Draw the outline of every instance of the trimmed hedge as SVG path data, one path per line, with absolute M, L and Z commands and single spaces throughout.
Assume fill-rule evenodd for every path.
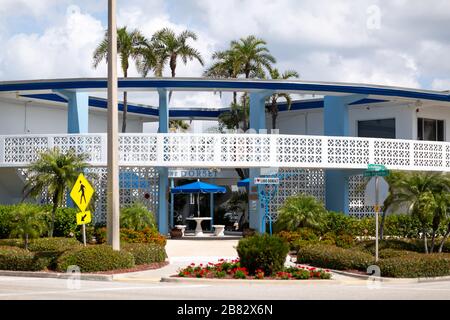
M 91 272 L 106 271 L 118 269 L 127 269 L 135 266 L 134 256 L 131 253 L 123 251 L 114 251 L 111 246 L 103 245 L 95 245 L 93 246 L 81 247 L 80 249 L 67 251 L 58 258 L 56 269 L 61 272 L 65 272 L 70 265 L 75 265 L 79 267 L 82 272 Z
M 59 238 L 53 237 L 55 238 L 40 238 L 32 240 L 29 245 L 29 250 L 34 252 L 39 251 L 52 251 L 61 252 L 65 251 L 69 249 L 80 247 L 81 243 L 77 239 L 73 238 Z
M 398 239 L 391 239 L 387 240 L 379 240 L 379 250 L 388 249 L 408 251 L 419 252 L 423 252 L 423 243 L 420 241 L 414 241 Z M 358 248 L 366 251 L 371 254 L 375 254 L 375 243 L 372 239 L 371 241 L 363 241 L 359 242 L 356 246 Z
M 16 247 L 12 247 L 2 246 L 0 249 L 0 270 L 32 271 L 40 271 L 46 268 L 48 263 L 48 259 L 38 256 L 31 252 L 21 248 Z
M 429 277 L 450 276 L 450 254 L 420 254 L 411 252 L 411 253 L 385 259 L 380 259 L 378 265 L 381 270 L 381 275 L 385 277 L 406 278 Z
M 366 271 L 368 266 L 374 263 L 374 257 L 368 253 L 360 251 L 356 249 L 345 249 L 330 245 L 313 244 L 300 248 L 297 254 L 297 263 L 305 263 L 310 264 L 316 267 L 327 268 L 341 270 L 357 270 Z
M 136 265 L 149 264 L 159 262 L 164 262 L 167 256 L 165 248 L 159 245 L 155 244 L 147 244 L 131 243 L 123 245 L 123 251 L 127 252 L 133 255 Z
M 283 270 L 287 255 L 289 250 L 289 246 L 287 242 L 278 236 L 271 236 L 266 234 L 264 235 L 257 235 L 240 240 L 236 249 L 240 259 L 240 266 L 246 268 L 250 274 L 254 274 L 257 269 L 263 270 L 265 274 L 270 275 Z

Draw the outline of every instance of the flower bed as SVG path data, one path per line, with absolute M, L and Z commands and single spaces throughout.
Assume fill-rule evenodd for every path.
M 217 263 L 210 262 L 206 264 L 198 264 L 192 263 L 188 266 L 179 270 L 177 277 L 194 278 L 225 279 L 243 279 L 276 280 L 297 280 L 320 279 L 331 279 L 331 273 L 327 270 L 311 267 L 297 266 L 299 267 L 288 267 L 281 271 L 274 274 L 266 275 L 262 269 L 257 269 L 253 274 L 249 274 L 248 270 L 240 265 L 239 259 L 229 261 L 222 259 Z

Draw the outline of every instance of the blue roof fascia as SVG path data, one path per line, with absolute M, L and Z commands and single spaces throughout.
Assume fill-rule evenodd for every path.
M 120 79 L 118 84 L 120 88 L 174 88 L 207 89 L 216 91 L 223 90 L 269 90 L 300 91 L 323 92 L 327 94 L 337 93 L 358 94 L 431 100 L 450 102 L 450 95 L 438 92 L 425 92 L 420 90 L 408 89 L 400 89 L 389 87 L 377 87 L 361 85 L 345 84 L 340 85 L 333 83 L 318 83 L 267 81 L 236 81 L 196 79 L 129 79 Z M 0 83 L 0 91 L 42 90 L 73 89 L 107 89 L 107 79 L 93 79 L 89 80 L 83 79 L 75 80 L 60 80 L 7 83 Z

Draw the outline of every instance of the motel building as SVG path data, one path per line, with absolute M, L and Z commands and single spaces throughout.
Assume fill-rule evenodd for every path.
M 240 179 L 235 168 L 248 169 L 249 177 L 248 196 L 249 200 L 248 215 L 250 227 L 265 232 L 265 212 L 275 221 L 277 217 L 277 210 L 288 196 L 300 193 L 312 195 L 325 203 L 327 209 L 359 217 L 373 215 L 374 208 L 364 204 L 363 172 L 369 164 L 381 164 L 392 170 L 419 171 L 450 171 L 450 117 L 450 92 L 444 92 L 375 85 L 298 81 L 226 80 L 195 78 L 128 78 L 119 80 L 119 90 L 159 96 L 159 105 L 153 106 L 129 102 L 128 110 L 127 133 L 120 133 L 120 201 L 123 206 L 137 200 L 144 201 L 156 216 L 160 232 L 166 235 L 174 224 L 173 199 L 169 191 L 181 179 L 199 180 L 227 187 L 228 194 L 235 190 Z M 107 90 L 107 79 L 90 78 L 86 79 L 58 79 L 0 82 L 0 204 L 20 203 L 29 164 L 37 159 L 40 152 L 54 147 L 88 154 L 89 170 L 95 177 L 93 184 L 97 193 L 94 222 L 101 223 L 106 221 L 107 101 L 93 94 Z M 181 133 L 169 132 L 169 119 L 179 119 L 201 123 L 205 121 L 217 121 L 217 117 L 228 109 L 194 108 L 170 108 L 168 95 L 170 91 L 231 92 L 248 92 L 250 99 L 250 128 L 254 129 L 254 133 L 211 133 L 206 127 Z M 312 96 L 316 98 L 293 101 L 290 111 L 281 102 L 277 121 L 279 133 L 263 130 L 271 127 L 271 115 L 265 112 L 265 99 L 278 92 Z M 266 204 L 259 194 L 253 178 L 268 174 L 280 177 L 277 191 Z M 40 202 L 47 201 L 44 194 Z M 211 196 L 211 208 L 214 200 Z

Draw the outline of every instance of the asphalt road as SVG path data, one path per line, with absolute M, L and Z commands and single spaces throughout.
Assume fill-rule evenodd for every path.
M 299 300 L 318 299 L 322 300 L 337 299 L 410 299 L 443 299 L 450 300 L 450 281 L 432 282 L 408 284 L 381 284 L 377 289 L 367 285 L 366 281 L 349 281 L 345 283 L 325 283 L 293 285 L 288 284 L 276 285 L 257 284 L 253 285 L 223 284 L 211 285 L 150 282 L 124 282 L 82 281 L 78 283 L 70 282 L 70 280 L 14 277 L 0 277 L 0 299 L 4 300 L 25 299 L 41 300 L 46 299 L 68 300 L 73 299 L 129 299 L 136 300 L 147 299 L 180 300 L 210 299 L 225 300 L 229 299 L 238 300 L 290 299 Z

